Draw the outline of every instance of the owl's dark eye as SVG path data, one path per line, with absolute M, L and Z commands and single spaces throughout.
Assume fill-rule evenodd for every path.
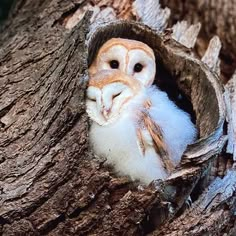
M 96 102 L 96 98 L 92 98 L 88 97 L 88 101 L 89 100 L 93 102 Z
M 112 99 L 114 99 L 122 94 L 121 93 L 120 91 L 119 93 L 118 93 L 114 95 L 113 95 Z
M 111 60 L 109 63 L 111 68 L 114 69 L 118 69 L 119 67 L 119 62 L 116 60 Z
M 138 72 L 137 73 L 142 71 L 143 67 L 143 65 L 139 63 L 136 63 L 134 67 L 134 72 Z

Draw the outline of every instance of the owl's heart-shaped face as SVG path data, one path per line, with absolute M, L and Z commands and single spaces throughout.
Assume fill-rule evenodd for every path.
M 122 72 L 118 70 L 103 70 L 98 73 L 90 77 L 89 84 L 87 91 L 87 97 L 86 102 L 87 112 L 92 120 L 99 124 L 103 126 L 111 123 L 115 121 L 124 110 L 127 104 L 142 90 L 143 86 L 139 81 L 129 77 Z
M 135 40 L 124 39 L 118 38 L 114 38 L 107 41 L 100 49 L 94 63 L 90 66 L 89 70 L 89 74 L 91 75 L 103 70 L 112 70 L 114 69 L 122 71 L 125 74 L 140 81 L 144 86 L 150 86 L 153 82 L 155 77 L 156 69 L 155 56 L 153 51 L 150 47 L 143 43 Z

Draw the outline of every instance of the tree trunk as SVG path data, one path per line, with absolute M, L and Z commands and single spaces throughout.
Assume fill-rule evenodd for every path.
M 186 212 L 178 218 L 176 215 L 169 217 L 173 222 L 165 222 L 158 231 L 153 231 L 156 226 L 150 217 L 157 218 L 157 222 L 163 222 L 156 213 L 166 208 L 171 208 L 166 202 L 160 207 L 160 191 L 154 184 L 147 187 L 137 186 L 124 177 L 118 178 L 102 166 L 102 160 L 95 160 L 88 144 L 88 133 L 89 123 L 85 110 L 85 93 L 87 82 L 87 66 L 88 52 L 93 45 L 87 48 L 86 41 L 89 25 L 89 14 L 71 31 L 65 29 L 64 24 L 66 18 L 80 8 L 85 1 L 81 0 L 68 1 L 64 0 L 40 0 L 36 1 L 28 0 L 18 0 L 8 19 L 0 33 L 0 189 L 0 235 L 141 235 L 149 233 L 156 235 L 175 235 L 179 234 L 194 235 L 200 235 L 205 232 L 199 223 L 203 223 L 204 219 L 208 219 L 206 227 L 215 235 L 225 232 L 234 233 L 235 225 L 233 214 L 236 197 L 229 194 L 225 196 L 221 191 L 227 182 L 229 191 L 235 188 L 235 182 L 230 183 L 229 178 L 235 179 L 235 172 L 231 172 L 222 180 L 216 179 L 221 188 L 207 190 L 191 210 Z M 208 73 L 205 67 L 199 63 L 196 67 L 192 66 L 194 62 L 188 67 L 184 55 L 188 55 L 184 48 L 174 45 L 175 49 L 181 60 L 174 59 L 180 71 L 173 69 L 173 73 L 180 75 L 182 69 L 187 68 L 183 75 L 181 83 L 191 80 L 189 73 L 199 74 L 199 79 L 192 81 L 197 86 L 205 85 L 204 90 L 212 89 L 207 78 Z M 185 172 L 181 177 L 176 174 L 176 182 L 183 180 L 186 184 L 180 192 L 176 191 L 181 201 L 184 190 L 190 191 L 187 175 L 195 183 L 200 177 L 200 173 L 206 171 L 208 165 L 199 168 L 200 155 L 192 161 L 196 164 L 193 168 L 189 168 L 189 158 L 193 154 L 190 150 L 186 155 L 183 163 L 186 167 Z M 218 135 L 221 131 L 224 115 L 220 112 L 221 108 L 214 99 L 214 106 L 219 110 L 220 116 L 215 111 L 214 122 L 206 121 L 198 123 L 203 136 L 212 132 L 213 126 L 217 126 Z M 218 142 L 209 143 L 209 146 L 218 144 L 215 150 L 209 148 L 206 153 L 207 163 L 212 161 L 210 157 L 218 153 L 226 140 L 223 136 Z M 200 110 L 205 110 L 204 104 L 196 105 L 203 98 L 192 91 L 191 96 L 196 96 L 195 105 Z M 161 53 L 168 51 L 174 53 L 167 37 L 167 49 Z M 219 215 L 213 215 L 219 213 L 225 215 L 225 221 L 221 222 Z M 212 91 L 212 99 L 216 97 L 221 101 L 219 94 Z M 166 61 L 171 64 L 172 57 L 165 56 Z M 217 198 L 208 195 L 217 192 Z M 199 119 L 207 115 L 198 113 Z M 170 234 L 167 227 L 177 234 Z M 194 146 L 193 150 L 198 150 L 198 146 Z M 201 140 L 200 147 L 205 147 Z M 199 207 L 197 214 L 194 210 Z M 214 229 L 213 224 L 219 225 Z M 184 227 L 180 226 L 184 221 Z M 192 71 L 187 70 L 191 67 Z
M 201 41 L 199 38 L 199 44 L 207 45 L 207 43 L 202 42 L 208 40 L 213 36 L 218 35 L 223 43 L 223 47 L 221 53 L 221 58 L 223 62 L 221 68 L 223 73 L 225 77 L 229 79 L 235 71 L 236 67 L 236 46 L 235 42 L 236 34 L 236 0 L 216 0 L 218 1 L 211 0 L 187 1 L 183 0 L 179 1 L 171 0 L 160 0 L 161 4 L 171 9 L 171 16 L 170 21 L 171 25 L 177 21 L 182 20 L 186 20 L 190 23 L 195 23 L 202 22 Z

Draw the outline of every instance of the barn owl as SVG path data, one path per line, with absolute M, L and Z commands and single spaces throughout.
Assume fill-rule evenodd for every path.
M 133 180 L 138 180 L 143 183 L 147 184 L 156 179 L 165 179 L 179 162 L 184 151 L 189 143 L 194 142 L 196 135 L 196 129 L 188 114 L 181 110 L 170 100 L 165 92 L 159 90 L 153 83 L 156 72 L 156 65 L 154 52 L 150 47 L 143 43 L 138 41 L 118 38 L 114 38 L 107 41 L 100 49 L 94 61 L 89 69 L 89 82 L 86 102 L 87 112 L 92 121 L 89 135 L 91 144 L 96 155 L 101 156 L 106 158 L 106 163 L 113 166 L 118 175 L 128 175 Z

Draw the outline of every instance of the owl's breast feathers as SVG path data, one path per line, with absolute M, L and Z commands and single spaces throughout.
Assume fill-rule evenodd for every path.
M 174 165 L 170 158 L 167 147 L 164 141 L 163 134 L 163 132 L 158 124 L 156 124 L 150 116 L 148 111 L 152 105 L 150 100 L 146 100 L 144 104 L 144 109 L 141 111 L 139 111 L 138 118 L 139 127 L 137 129 L 137 135 L 139 142 L 140 147 L 142 151 L 143 156 L 145 156 L 145 153 L 148 147 L 150 147 L 150 142 L 145 141 L 145 132 L 149 133 L 152 140 L 151 141 L 152 148 L 154 148 L 156 152 L 159 156 L 161 160 L 164 169 L 169 173 L 174 170 Z

